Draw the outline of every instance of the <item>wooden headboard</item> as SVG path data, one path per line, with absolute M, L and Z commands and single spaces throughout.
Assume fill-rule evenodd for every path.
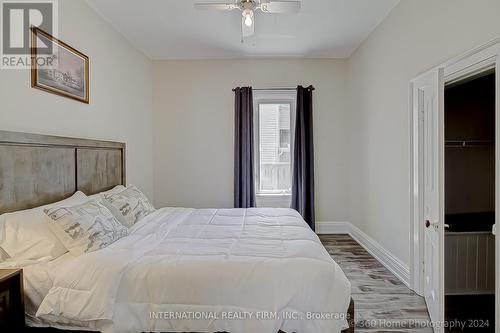
M 23 133 L 0 131 L 0 214 L 34 207 L 65 199 L 78 190 L 90 195 L 106 190 L 120 184 L 126 185 L 125 156 L 125 143 L 62 137 Z

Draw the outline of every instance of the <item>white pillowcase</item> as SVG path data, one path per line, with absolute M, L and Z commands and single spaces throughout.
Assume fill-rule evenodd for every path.
M 103 203 L 122 224 L 128 227 L 132 226 L 145 216 L 155 211 L 155 209 L 148 199 L 139 189 L 132 185 L 130 185 L 124 190 L 115 194 L 103 194 Z
M 122 185 L 118 185 L 113 188 L 109 190 L 95 194 L 88 196 L 88 200 L 101 200 L 103 195 L 109 195 L 118 193 L 126 189 L 126 187 Z
M 45 209 L 49 226 L 68 250 L 77 255 L 92 252 L 106 247 L 119 239 L 128 235 L 128 228 L 122 225 L 104 205 L 97 200 L 92 200 L 77 206 L 69 207 L 60 207 Z
M 13 259 L 22 260 L 55 259 L 68 251 L 50 229 L 45 222 L 46 217 L 44 213 L 44 209 L 55 207 L 78 205 L 86 201 L 88 197 L 82 192 L 78 191 L 70 197 L 61 201 L 27 210 L 4 214 L 0 216 L 0 247 Z

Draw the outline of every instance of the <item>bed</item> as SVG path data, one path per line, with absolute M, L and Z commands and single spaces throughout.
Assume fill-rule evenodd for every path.
M 160 208 L 130 228 L 130 234 L 103 249 L 79 256 L 68 253 L 50 261 L 18 264 L 24 271 L 27 324 L 33 327 L 50 327 L 65 330 L 112 332 L 279 332 L 328 332 L 353 331 L 353 305 L 350 295 L 350 285 L 344 274 L 297 212 L 287 209 L 216 209 Z M 64 199 L 79 191 L 92 195 L 125 183 L 125 143 L 57 137 L 0 131 L 0 214 L 38 206 Z

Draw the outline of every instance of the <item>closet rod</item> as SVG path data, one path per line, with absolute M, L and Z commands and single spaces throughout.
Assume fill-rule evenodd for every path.
M 488 140 L 446 140 L 445 142 L 445 146 L 448 147 L 458 148 L 475 147 L 494 146 L 495 142 L 496 141 Z
M 295 90 L 298 88 L 296 87 L 286 87 L 282 88 L 276 87 L 272 87 L 274 88 L 252 88 L 253 91 L 271 91 L 288 90 Z M 306 89 L 310 89 L 313 91 L 315 90 L 314 86 L 308 86 L 310 87 L 305 87 Z M 236 89 L 232 89 L 233 93 Z

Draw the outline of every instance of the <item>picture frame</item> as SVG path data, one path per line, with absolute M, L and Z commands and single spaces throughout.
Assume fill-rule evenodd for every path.
M 42 30 L 36 27 L 31 27 L 31 87 L 61 96 L 73 99 L 89 105 L 89 68 L 90 64 L 89 57 L 72 47 Z M 39 43 L 42 43 L 44 47 L 39 47 Z M 50 53 L 47 53 L 46 49 L 50 49 Z

